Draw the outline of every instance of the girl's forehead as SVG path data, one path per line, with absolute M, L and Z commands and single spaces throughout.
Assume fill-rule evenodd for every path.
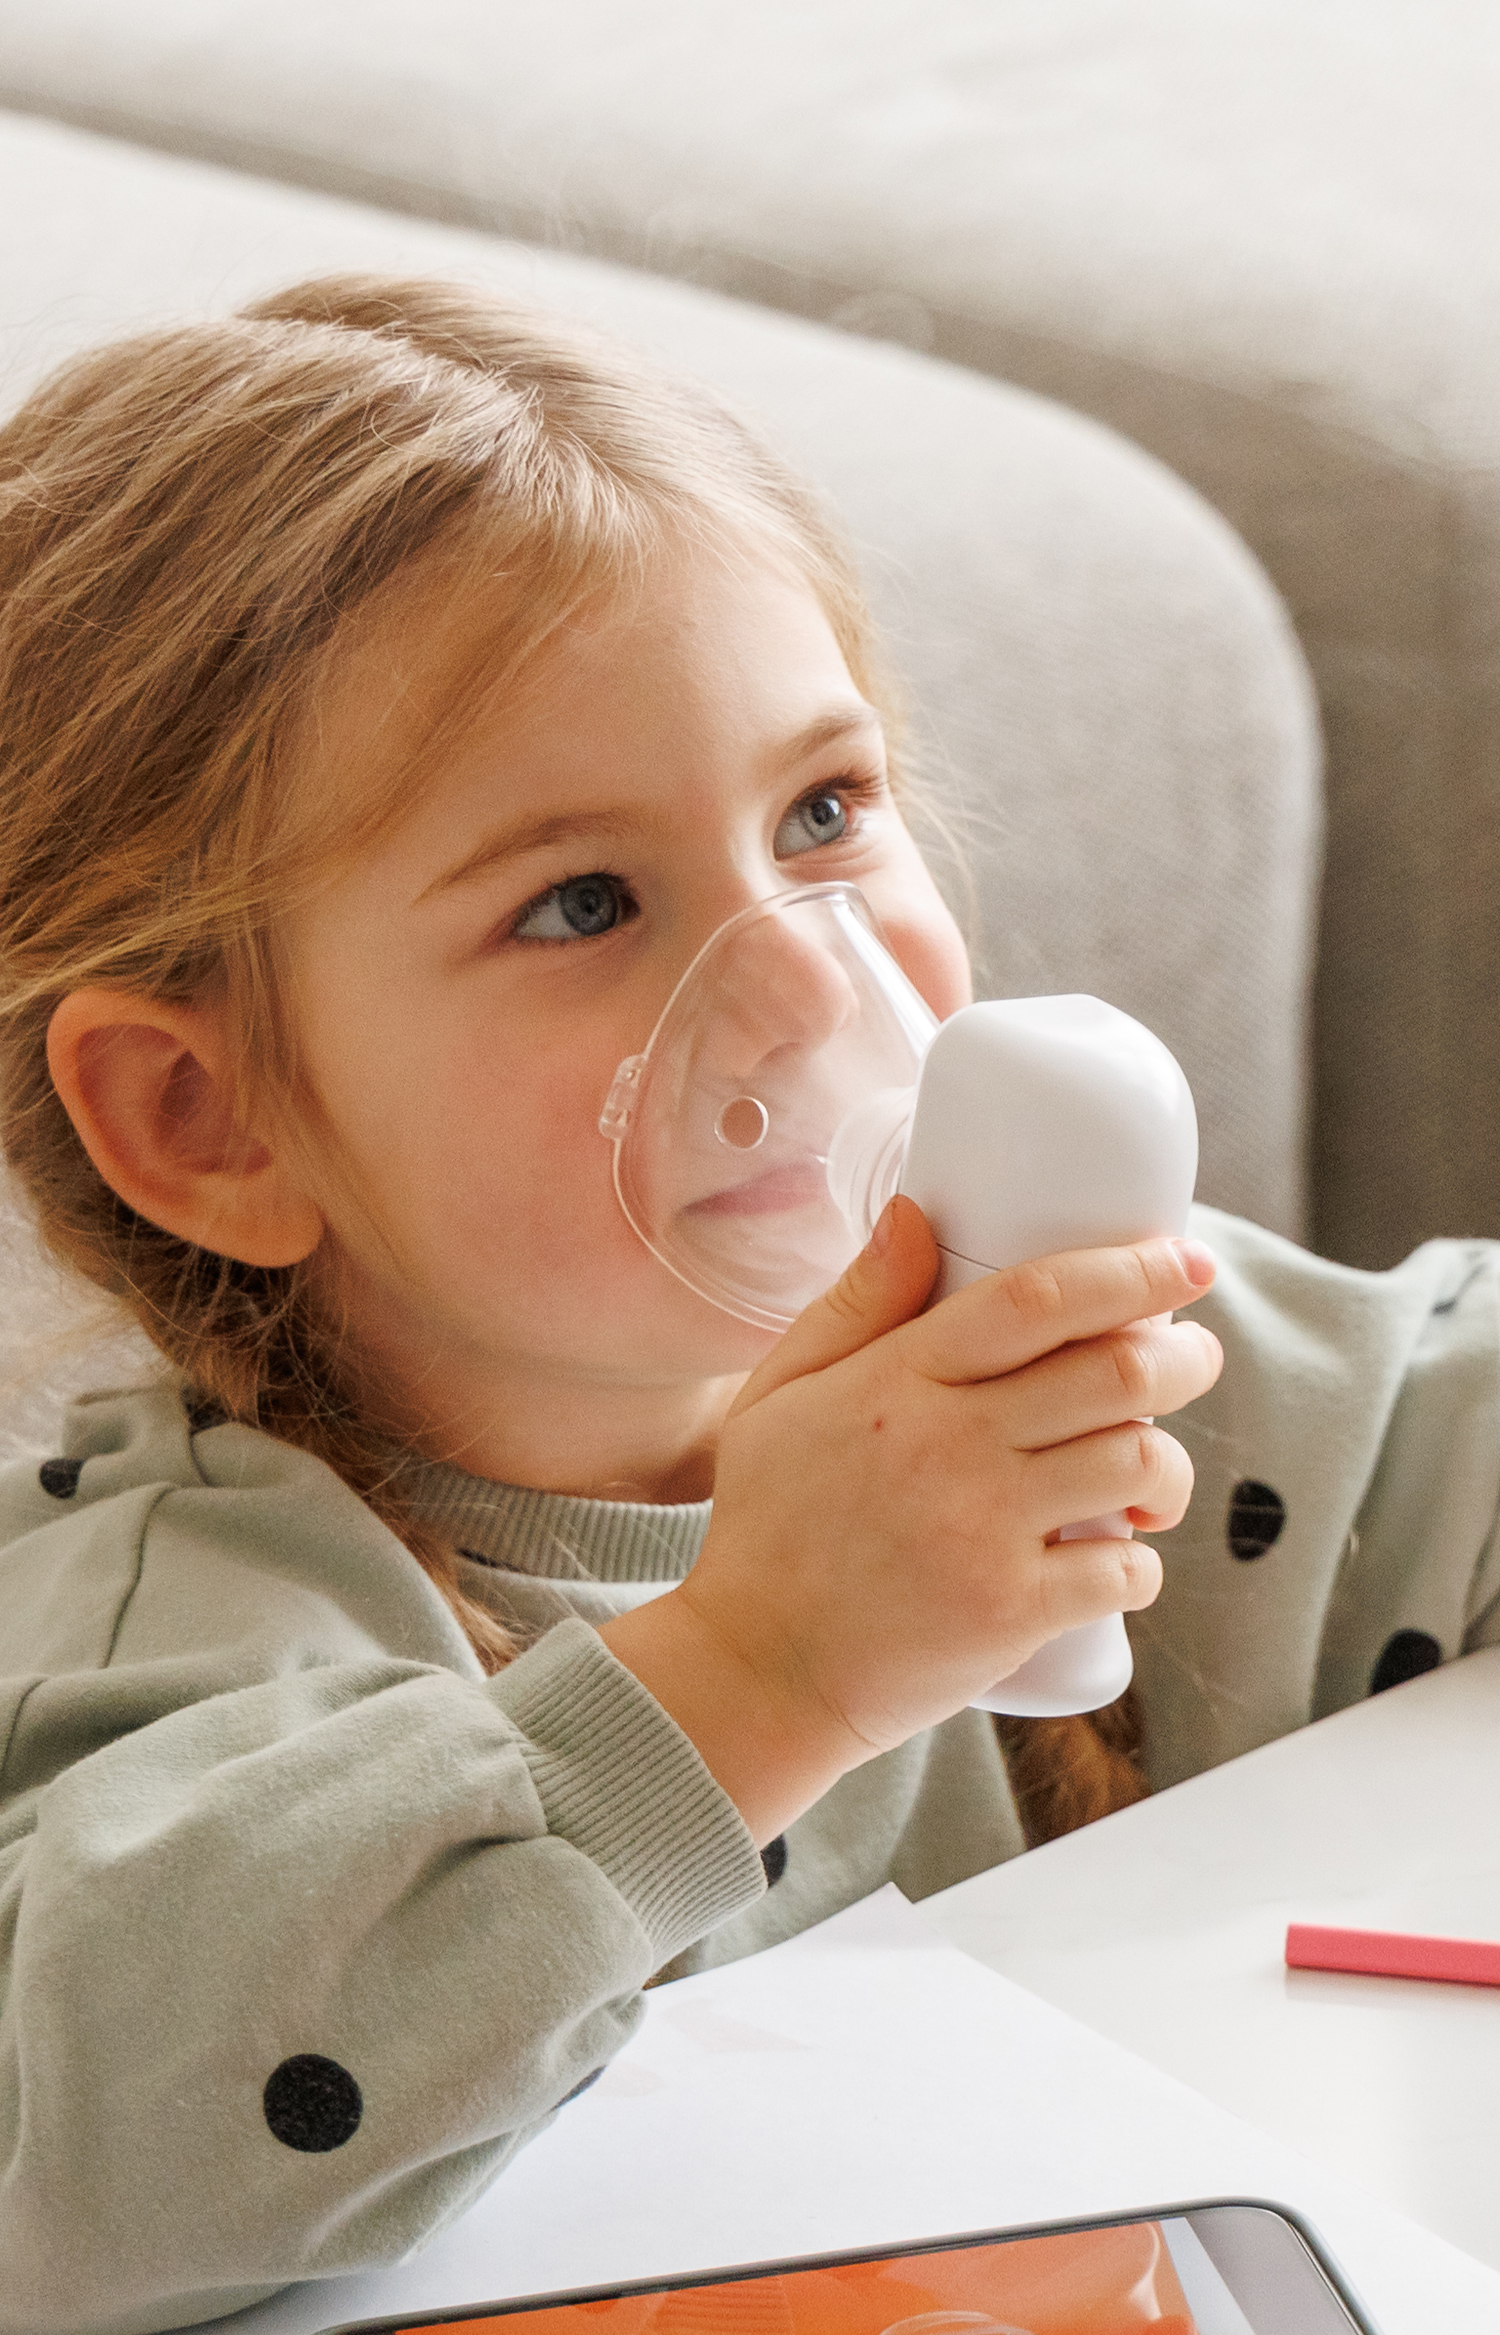
M 864 707 L 827 614 L 809 582 L 773 559 L 687 547 L 653 561 L 628 586 L 576 599 L 544 623 L 514 608 L 504 582 L 434 562 L 394 580 L 374 607 L 335 640 L 314 693 L 305 737 L 318 779 L 342 797 L 369 837 L 477 763 L 489 767 L 500 751 L 518 777 L 524 761 L 572 781 L 580 753 L 592 757 L 586 776 L 595 789 L 635 751 L 660 752 L 693 731 L 722 732 L 746 745 L 799 734 L 809 720 L 838 706 Z

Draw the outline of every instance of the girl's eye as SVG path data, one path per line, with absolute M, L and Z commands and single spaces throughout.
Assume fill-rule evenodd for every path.
M 513 937 L 527 941 L 560 942 L 596 937 L 627 921 L 636 913 L 635 904 L 621 881 L 608 873 L 595 872 L 573 878 L 550 888 L 523 910 L 512 928 Z
M 786 858 L 841 839 L 846 834 L 849 824 L 849 808 L 840 793 L 829 790 L 805 797 L 793 806 L 777 828 L 773 847 L 777 858 Z

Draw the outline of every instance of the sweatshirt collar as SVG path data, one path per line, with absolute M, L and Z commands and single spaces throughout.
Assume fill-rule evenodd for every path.
M 711 1515 L 711 1501 L 667 1505 L 601 1500 L 507 1485 L 474 1476 L 454 1466 L 410 1458 L 403 1469 L 403 1485 L 418 1516 L 464 1552 L 493 1565 L 543 1578 L 616 1582 L 677 1581 L 685 1576 L 699 1552 Z

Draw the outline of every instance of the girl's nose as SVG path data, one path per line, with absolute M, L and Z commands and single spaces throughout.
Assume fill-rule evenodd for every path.
M 770 913 L 749 922 L 726 949 L 717 973 L 718 1067 L 730 1078 L 746 1080 L 769 1058 L 788 1049 L 811 1050 L 824 1045 L 857 1018 L 860 1004 L 847 972 L 814 929 L 801 925 L 795 913 Z

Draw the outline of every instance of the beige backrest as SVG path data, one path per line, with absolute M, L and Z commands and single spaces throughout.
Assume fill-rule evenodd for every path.
M 915 345 L 1054 396 L 1119 428 L 1196 484 L 1248 539 L 1287 599 L 1317 678 L 1329 741 L 1328 867 L 1318 975 L 1314 1145 L 1315 1230 L 1320 1244 L 1356 1263 L 1386 1263 L 1429 1232 L 1500 1232 L 1500 817 L 1494 775 L 1500 764 L 1500 240 L 1500 33 L 1493 8 L 1469 0 L 1268 0 L 1232 7 L 1181 0 L 767 0 L 735 12 L 684 0 L 272 0 L 224 12 L 171 0 L 8 0 L 0 83 L 25 103 L 401 207 L 592 250 Z
M 603 264 L 549 255 L 118 147 L 32 120 L 0 120 L 0 214 L 29 224 L 0 247 L 0 405 L 12 405 L 47 366 L 72 350 L 142 321 L 221 310 L 261 289 L 341 266 L 444 272 L 591 319 L 712 382 L 754 415 L 838 500 L 913 698 L 923 761 L 966 843 L 967 875 L 931 836 L 939 873 L 972 925 L 983 987 L 1003 993 L 1092 989 L 1140 1015 L 1175 1047 L 1194 1085 L 1204 1129 L 1203 1195 L 1292 1232 L 1301 1224 L 1307 991 L 1318 842 L 1317 740 L 1305 674 L 1278 602 L 1234 535 L 1185 486 L 1103 430 L 1022 393 L 929 361 Z

